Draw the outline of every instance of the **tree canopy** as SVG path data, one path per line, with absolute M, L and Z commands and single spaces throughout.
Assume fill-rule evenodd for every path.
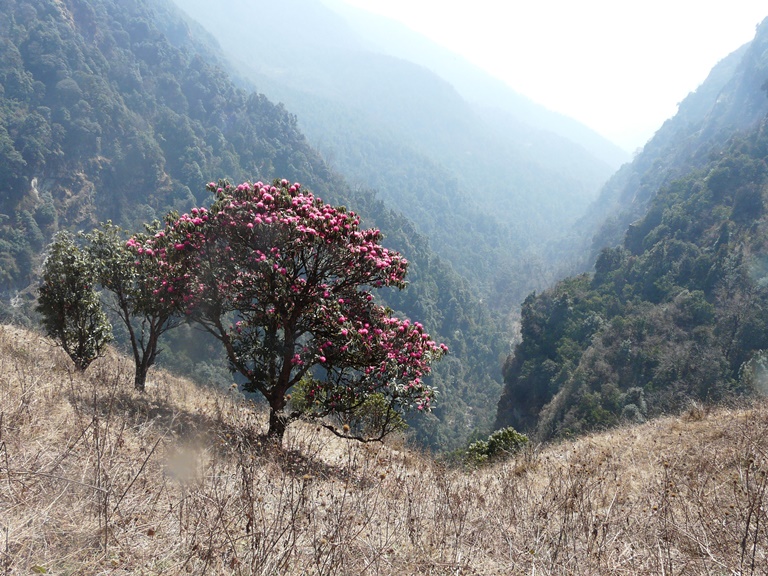
M 94 285 L 94 272 L 91 262 L 79 248 L 70 234 L 63 232 L 58 234 L 50 246 L 44 264 L 39 292 L 38 307 L 46 333 L 62 346 L 79 370 L 84 370 L 103 353 L 107 345 L 112 339 L 111 325 L 103 309 Z
M 103 289 L 112 295 L 108 303 L 125 327 L 135 365 L 134 387 L 144 392 L 148 371 L 155 363 L 159 350 L 159 338 L 168 330 L 174 327 L 176 310 L 167 303 L 158 301 L 154 293 L 154 278 L 159 274 L 154 261 L 147 259 L 136 260 L 133 253 L 126 244 L 125 231 L 108 221 L 98 229 L 83 236 L 86 243 L 85 252 L 92 264 L 96 279 Z M 153 230 L 153 225 L 147 225 L 148 232 Z
M 334 207 L 302 190 L 300 184 L 283 180 L 268 184 L 209 184 L 215 199 L 209 208 L 193 208 L 190 213 L 169 218 L 165 229 L 148 238 L 133 237 L 128 243 L 138 258 L 157 261 L 156 296 L 160 302 L 180 309 L 224 345 L 231 370 L 245 379 L 244 390 L 261 393 L 270 405 L 270 436 L 281 438 L 289 421 L 303 415 L 320 416 L 352 412 L 373 393 L 385 397 L 390 410 L 429 410 L 435 392 L 425 381 L 432 363 L 448 350 L 430 338 L 420 323 L 397 318 L 387 309 L 375 303 L 371 290 L 387 286 L 404 288 L 407 262 L 399 253 L 383 247 L 379 229 L 361 229 L 359 216 L 341 207 Z M 307 403 L 290 406 L 289 390 L 302 382 Z

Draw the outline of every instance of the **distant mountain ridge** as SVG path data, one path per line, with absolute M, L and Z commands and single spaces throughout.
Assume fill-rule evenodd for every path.
M 463 98 L 480 110 L 489 109 L 508 116 L 533 131 L 543 130 L 567 139 L 582 147 L 592 155 L 615 169 L 630 159 L 629 154 L 618 146 L 579 122 L 566 116 L 549 110 L 510 88 L 506 83 L 475 66 L 459 55 L 438 45 L 400 23 L 353 6 L 341 0 L 322 0 L 333 10 L 347 19 L 350 25 L 371 49 L 423 66 L 450 82 Z
M 296 113 L 300 127 L 328 161 L 354 184 L 374 188 L 388 205 L 406 209 L 420 231 L 429 237 L 433 248 L 458 271 L 497 309 L 509 310 L 528 290 L 544 286 L 561 251 L 556 244 L 590 202 L 618 163 L 614 155 L 613 166 L 591 154 L 585 147 L 544 128 L 523 122 L 533 104 L 515 114 L 494 110 L 496 104 L 521 98 L 465 63 L 459 80 L 465 88 L 475 82 L 464 79 L 474 74 L 490 87 L 488 99 L 475 104 L 449 79 L 425 67 L 433 56 L 407 59 L 378 48 L 386 36 L 369 34 L 317 0 L 288 0 L 281 3 L 228 1 L 215 5 L 199 0 L 177 0 L 180 7 L 206 27 L 258 89 Z M 400 28 L 392 45 L 409 36 Z M 252 41 L 254 26 L 265 31 Z M 441 58 L 444 53 L 431 47 Z

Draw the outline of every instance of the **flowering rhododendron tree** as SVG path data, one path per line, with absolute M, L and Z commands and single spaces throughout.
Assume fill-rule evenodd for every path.
M 270 406 L 269 436 L 281 438 L 289 421 L 304 415 L 319 417 L 353 411 L 374 393 L 384 398 L 392 411 L 429 410 L 435 392 L 424 381 L 432 363 L 448 350 L 431 339 L 421 324 L 393 317 L 390 311 L 374 303 L 371 289 L 387 286 L 404 287 L 407 263 L 400 254 L 382 247 L 380 230 L 361 228 L 357 214 L 329 205 L 285 180 L 270 184 L 208 185 L 215 198 L 209 209 L 201 208 L 168 220 L 166 228 L 151 238 L 133 239 L 128 244 L 142 257 L 149 255 L 158 260 L 157 297 L 163 301 L 178 302 L 185 312 L 224 345 L 231 370 L 245 377 L 244 390 L 263 394 Z M 302 381 L 304 402 L 291 407 L 288 391 Z
M 144 392 L 149 369 L 153 366 L 160 351 L 159 340 L 163 334 L 177 325 L 178 306 L 166 299 L 162 302 L 155 296 L 154 280 L 158 273 L 158 261 L 149 253 L 136 254 L 131 248 L 154 234 L 159 223 L 148 224 L 146 233 L 134 237 L 126 244 L 123 230 L 108 220 L 100 228 L 82 236 L 86 242 L 85 250 L 93 264 L 95 278 L 102 287 L 112 295 L 109 304 L 125 326 L 135 363 L 134 387 L 139 391 Z

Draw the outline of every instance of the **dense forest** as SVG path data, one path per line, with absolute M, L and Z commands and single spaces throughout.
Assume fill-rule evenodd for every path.
M 505 364 L 505 390 L 498 407 L 497 426 L 512 425 L 544 439 L 566 436 L 627 421 L 638 421 L 684 407 L 691 401 L 716 402 L 764 389 L 764 350 L 768 345 L 768 293 L 766 289 L 768 222 L 765 206 L 768 183 L 768 119 L 755 122 L 768 108 L 764 87 L 768 74 L 763 65 L 768 28 L 764 22 L 755 41 L 721 63 L 700 90 L 681 105 L 681 113 L 665 125 L 632 165 L 616 176 L 603 193 L 605 200 L 618 193 L 623 210 L 599 230 L 595 242 L 606 242 L 616 224 L 642 216 L 627 226 L 621 243 L 597 251 L 594 273 L 570 277 L 540 294 L 530 294 L 522 306 L 522 340 Z
M 215 46 L 170 4 L 161 0 L 45 1 L 3 0 L 0 15 L 1 48 L 0 57 L 0 276 L 3 320 L 30 323 L 38 266 L 45 247 L 57 230 L 88 230 L 108 218 L 132 231 L 172 210 L 183 211 L 208 199 L 205 182 L 222 178 L 239 181 L 284 177 L 299 182 L 327 201 L 348 206 L 364 216 L 365 224 L 383 229 L 387 245 L 400 251 L 411 261 L 408 290 L 386 294 L 386 303 L 403 315 L 418 319 L 451 348 L 452 354 L 433 372 L 433 382 L 440 392 L 438 407 L 430 416 L 413 421 L 420 442 L 435 447 L 456 447 L 474 428 L 489 429 L 501 385 L 499 361 L 507 352 L 510 340 L 464 280 L 430 250 L 429 243 L 403 214 L 388 208 L 368 188 L 352 188 L 324 162 L 299 131 L 296 116 L 259 94 L 240 89 L 220 65 Z M 159 362 L 217 384 L 230 378 L 219 366 L 215 348 L 198 336 L 193 350 L 171 343 Z M 184 341 L 190 328 L 183 326 L 175 340 Z
M 333 178 L 297 131 L 295 118 L 261 96 L 237 90 L 225 74 L 200 55 L 176 49 L 156 26 L 159 16 L 145 3 L 31 2 L 4 1 L 2 20 L 2 100 L 0 134 L 3 172 L 1 210 L 9 222 L 3 229 L 2 255 L 7 264 L 0 285 L 6 293 L 27 285 L 34 270 L 33 259 L 58 227 L 91 227 L 96 221 L 111 218 L 132 227 L 164 215 L 168 210 L 188 207 L 207 195 L 203 185 L 212 173 L 236 179 L 287 173 L 321 189 L 332 187 Z

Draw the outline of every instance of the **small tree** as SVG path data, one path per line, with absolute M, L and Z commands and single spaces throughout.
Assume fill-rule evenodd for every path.
M 153 238 L 133 238 L 129 243 L 140 257 L 149 254 L 158 260 L 158 299 L 176 303 L 195 321 L 224 345 L 231 370 L 245 377 L 244 390 L 263 394 L 270 406 L 269 436 L 281 439 L 288 423 L 303 414 L 317 417 L 355 411 L 373 394 L 381 394 L 390 410 L 429 409 L 434 392 L 424 381 L 432 363 L 448 350 L 430 339 L 420 324 L 394 318 L 388 310 L 374 304 L 370 289 L 385 286 L 404 287 L 407 262 L 402 256 L 381 246 L 379 230 L 361 230 L 358 215 L 329 205 L 283 180 L 274 184 L 208 185 L 216 197 L 210 209 L 200 208 L 177 218 L 170 218 L 166 229 Z M 307 400 L 300 409 L 289 410 L 288 393 L 292 387 L 311 375 L 311 385 L 305 391 Z
M 176 326 L 174 319 L 176 308 L 168 301 L 157 298 L 155 293 L 155 280 L 158 276 L 157 261 L 146 254 L 138 255 L 127 246 L 125 232 L 110 222 L 106 222 L 98 229 L 84 236 L 87 242 L 86 249 L 93 263 L 97 278 L 102 287 L 113 295 L 113 309 L 126 327 L 135 363 L 134 387 L 138 390 L 144 392 L 148 370 L 153 366 L 160 351 L 158 347 L 159 339 L 166 331 Z M 144 242 L 157 232 L 156 225 L 147 227 L 147 234 L 136 236 Z
M 101 355 L 112 338 L 111 326 L 102 308 L 99 297 L 94 288 L 94 270 L 89 258 L 75 243 L 74 238 L 66 232 L 60 232 L 48 248 L 48 253 L 43 266 L 37 309 L 42 316 L 42 323 L 48 336 L 53 338 L 65 350 L 79 370 L 84 371 L 95 359 Z

